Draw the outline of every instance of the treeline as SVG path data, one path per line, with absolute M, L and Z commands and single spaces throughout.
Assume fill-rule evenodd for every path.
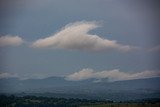
M 151 99 L 143 99 L 130 101 L 120 102 L 116 102 L 108 100 L 95 100 L 81 99 L 77 99 L 69 98 L 71 99 L 63 98 L 46 97 L 38 96 L 24 96 L 6 95 L 0 95 L 0 107 L 82 107 L 80 106 L 89 107 L 108 107 L 131 107 L 129 106 L 136 107 L 160 107 L 160 100 L 159 98 Z M 103 106 L 98 106 L 99 105 L 105 105 Z M 96 104 L 97 106 L 95 106 Z
M 85 106 L 88 105 L 93 105 L 97 104 L 97 105 L 101 104 L 105 104 L 111 102 L 113 101 L 99 100 L 95 100 L 79 99 L 74 99 L 70 98 L 72 99 L 61 98 L 45 97 L 29 96 L 18 97 L 13 95 L 8 96 L 4 95 L 0 95 L 0 107 L 77 107 L 85 105 Z

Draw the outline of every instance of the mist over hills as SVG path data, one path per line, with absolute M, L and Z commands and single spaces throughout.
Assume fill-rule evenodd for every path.
M 32 95 L 36 95 L 52 97 L 56 97 L 75 98 L 80 98 L 97 99 L 101 99 L 122 100 L 130 100 L 148 98 L 160 98 L 160 85 L 159 80 L 160 82 L 160 77 L 152 78 L 141 79 L 129 80 L 122 81 L 108 82 L 107 78 L 101 80 L 101 82 L 96 82 L 98 81 L 94 79 L 90 79 L 81 81 L 69 81 L 67 80 L 63 77 L 48 77 L 50 78 L 40 79 L 33 79 L 21 80 L 17 78 L 6 78 L 0 79 L 0 93 L 14 94 L 23 95 L 29 94 Z

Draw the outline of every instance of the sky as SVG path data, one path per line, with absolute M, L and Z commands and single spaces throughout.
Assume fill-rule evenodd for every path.
M 17 77 L 22 79 L 35 78 L 44 78 L 52 76 L 65 76 L 67 80 L 82 80 L 90 78 L 94 78 L 98 79 L 105 78 L 110 78 L 113 80 L 119 80 L 143 78 L 160 76 L 159 56 L 160 48 L 160 29 L 160 8 L 158 0 L 66 0 L 11 0 L 0 0 L 0 59 L 1 57 L 0 66 L 0 78 L 13 77 Z

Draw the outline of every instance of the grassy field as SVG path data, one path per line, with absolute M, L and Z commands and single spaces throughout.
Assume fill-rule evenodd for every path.
M 111 103 L 107 104 L 95 105 L 83 106 L 80 107 L 160 107 L 160 103 L 153 103 L 155 104 L 149 103 Z

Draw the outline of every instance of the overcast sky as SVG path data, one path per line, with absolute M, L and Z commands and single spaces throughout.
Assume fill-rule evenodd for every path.
M 160 48 L 159 38 L 160 34 L 160 20 L 160 8 L 158 0 L 11 0 L 1 0 L 0 3 L 0 56 L 1 59 L 0 64 L 0 78 L 5 77 L 13 77 L 11 76 L 22 78 L 42 78 L 52 76 L 69 76 L 66 78 L 74 81 L 78 74 L 78 79 L 93 78 L 104 78 L 110 76 L 117 80 L 132 78 L 139 78 L 144 73 L 144 77 L 155 76 L 155 75 L 159 76 L 160 68 L 158 58 L 159 58 Z M 107 76 L 99 76 L 104 73 L 104 71 Z M 136 74 L 141 72 L 142 74 Z M 135 75 L 129 75 L 130 73 Z

